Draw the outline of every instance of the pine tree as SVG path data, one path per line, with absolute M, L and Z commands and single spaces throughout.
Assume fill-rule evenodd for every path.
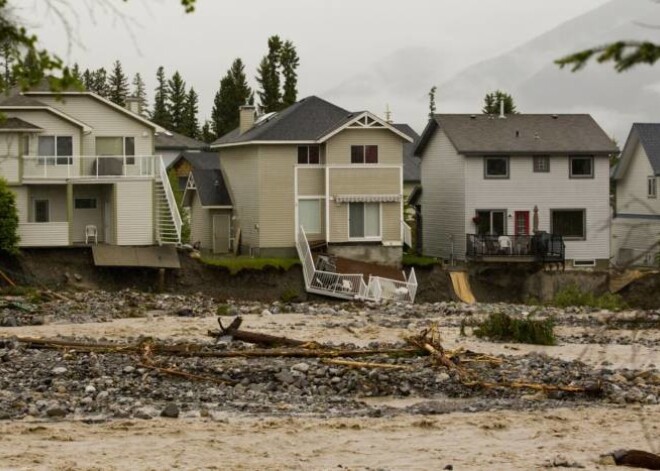
M 184 118 L 186 103 L 186 85 L 178 71 L 177 70 L 168 82 L 169 96 L 168 106 L 171 119 L 171 130 L 184 134 Z
M 83 78 L 78 63 L 74 63 L 74 64 L 71 70 L 71 74 L 74 79 L 81 83 L 83 83 Z
M 483 114 L 500 114 L 501 110 L 501 102 L 504 101 L 504 114 L 518 114 L 513 98 L 511 95 L 500 90 L 495 91 L 487 94 L 484 98 L 484 106 L 482 110 Z
M 279 111 L 282 107 L 282 103 L 280 87 L 280 79 L 279 72 L 281 56 L 282 43 L 278 35 L 268 38 L 269 53 L 263 58 L 257 71 L 258 75 L 256 78 L 261 87 L 259 94 L 261 108 L 266 112 Z
M 133 88 L 133 94 L 138 100 L 140 112 L 141 116 L 146 116 L 148 112 L 148 103 L 146 90 L 146 86 L 142 78 L 140 73 L 136 73 L 132 82 Z
M 103 97 L 108 97 L 108 87 L 107 74 L 105 68 L 100 68 L 92 73 L 91 87 L 90 85 L 89 90 Z
M 192 86 L 186 96 L 182 128 L 182 134 L 195 139 L 199 138 L 199 124 L 197 116 L 198 110 L 198 95 Z
M 92 91 L 93 79 L 93 74 L 89 69 L 85 69 L 85 70 L 82 75 L 82 83 L 84 87 L 87 91 Z
M 155 123 L 165 128 L 170 128 L 171 124 L 171 117 L 168 106 L 169 96 L 169 90 L 165 75 L 164 69 L 161 65 L 157 70 L 157 80 L 158 84 L 155 90 L 154 101 L 154 106 L 151 115 L 151 120 Z
M 435 114 L 436 110 L 436 95 L 437 87 L 433 86 L 430 90 L 428 94 L 429 98 L 429 119 L 433 119 L 433 115 Z
M 206 120 L 201 128 L 200 133 L 199 139 L 208 144 L 214 141 L 215 140 L 215 136 L 211 128 L 211 122 L 208 120 Z
M 287 40 L 284 44 L 281 50 L 280 59 L 284 80 L 282 100 L 282 108 L 288 107 L 297 101 L 297 69 L 300 63 L 300 60 L 296 50 L 292 42 Z
M 1 66 L 2 68 L 0 72 L 0 91 L 4 91 L 13 86 L 15 83 L 12 70 L 14 61 L 12 58 L 9 41 L 5 41 L 0 47 L 0 54 Z
M 220 87 L 215 96 L 211 119 L 211 128 L 216 137 L 220 137 L 239 126 L 239 107 L 248 104 L 254 104 L 254 97 L 251 88 L 248 86 L 243 63 L 241 59 L 237 58 L 220 82 Z
M 116 60 L 113 65 L 113 69 L 108 81 L 108 96 L 109 100 L 118 105 L 123 107 L 126 103 L 126 97 L 129 93 L 128 77 L 124 73 L 120 61 Z

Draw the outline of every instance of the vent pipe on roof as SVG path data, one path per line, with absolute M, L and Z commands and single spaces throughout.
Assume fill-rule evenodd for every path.
M 501 119 L 505 119 L 506 118 L 505 111 L 505 106 L 503 97 L 500 101 L 500 114 L 499 118 Z
M 391 112 L 389 104 L 386 104 L 385 117 L 385 121 L 390 124 L 392 124 L 393 123 L 392 118 L 392 112 Z

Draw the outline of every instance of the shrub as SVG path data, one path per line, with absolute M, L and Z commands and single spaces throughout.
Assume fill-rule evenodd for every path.
M 271 268 L 274 269 L 288 270 L 295 266 L 300 265 L 299 259 L 277 258 L 255 258 L 244 256 L 238 257 L 214 258 L 202 258 L 200 262 L 212 266 L 221 267 L 227 269 L 231 275 L 235 275 L 244 270 L 261 271 Z
M 435 258 L 422 256 L 407 253 L 403 255 L 402 262 L 403 266 L 409 266 L 425 268 L 431 267 L 438 264 L 438 262 Z
M 18 244 L 19 240 L 18 231 L 18 213 L 15 199 L 15 195 L 9 188 L 6 181 L 0 177 L 0 253 L 4 253 L 10 255 L 16 255 L 18 252 Z
M 550 304 L 554 306 L 564 308 L 573 306 L 582 307 L 591 307 L 610 310 L 620 310 L 626 308 L 626 304 L 620 296 L 616 294 L 608 293 L 598 296 L 591 292 L 583 292 L 577 285 L 573 284 L 559 291 L 555 296 Z
M 478 325 L 474 330 L 474 334 L 480 338 L 484 337 L 493 340 L 543 345 L 554 345 L 556 341 L 553 330 L 554 328 L 554 323 L 552 319 L 538 320 L 528 319 L 517 319 L 503 313 L 495 313 L 489 315 L 489 317 Z
M 292 288 L 289 288 L 283 292 L 280 296 L 280 300 L 284 303 L 289 303 L 295 301 L 299 296 L 299 295 L 298 291 Z

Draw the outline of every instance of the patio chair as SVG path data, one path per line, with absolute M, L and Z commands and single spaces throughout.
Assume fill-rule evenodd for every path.
M 89 244 L 91 239 L 93 239 L 95 245 L 97 245 L 98 241 L 98 234 L 97 227 L 94 225 L 87 225 L 85 228 L 85 244 Z

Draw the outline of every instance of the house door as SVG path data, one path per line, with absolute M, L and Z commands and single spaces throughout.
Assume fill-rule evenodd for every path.
M 515 235 L 529 235 L 529 211 L 515 211 Z
M 213 215 L 213 253 L 224 254 L 230 252 L 230 216 L 225 214 L 221 214 L 219 215 Z

